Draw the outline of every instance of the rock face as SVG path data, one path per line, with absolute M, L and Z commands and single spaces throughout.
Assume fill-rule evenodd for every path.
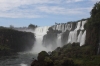
M 23 32 L 11 29 L 5 28 L 0 28 L 0 51 L 3 50 L 1 51 L 6 50 L 8 50 L 6 51 L 10 50 L 14 52 L 19 52 L 24 51 L 28 50 L 27 51 L 33 48 L 31 47 L 33 46 L 35 41 L 35 37 L 33 33 L 27 32 Z
M 43 40 L 43 44 L 45 47 L 50 46 L 52 46 L 52 49 L 56 49 L 55 48 L 57 44 L 57 37 L 58 39 L 57 35 L 58 33 L 62 33 L 60 32 L 62 31 L 54 30 L 50 27 L 48 30 L 47 34 L 45 36 L 44 34 Z
M 97 51 L 99 47 L 99 43 L 100 39 L 99 38 L 100 34 L 98 28 L 94 27 L 95 28 L 87 28 L 86 39 L 86 45 L 90 45 L 93 46 L 93 50 L 91 51 L 95 51 L 95 54 L 97 54 L 97 52 L 100 53 L 100 52 L 99 52 Z
M 86 39 L 86 43 L 88 46 L 88 44 L 93 46 L 93 51 L 95 51 L 95 54 L 100 53 L 99 48 L 100 50 L 100 2 L 96 3 L 91 11 L 91 16 L 88 20 L 87 24 L 86 25 L 87 30 Z

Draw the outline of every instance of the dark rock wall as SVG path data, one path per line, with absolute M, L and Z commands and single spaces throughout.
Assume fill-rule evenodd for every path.
M 0 28 L 0 46 L 6 47 L 5 46 L 7 47 L 5 48 L 8 48 L 12 50 L 13 52 L 17 52 L 24 51 L 32 49 L 33 46 L 35 41 L 35 37 L 33 33 L 26 32 L 22 32 L 11 29 L 5 28 Z M 1 47 L 1 48 L 2 48 L 3 47 Z
M 44 34 L 43 41 L 43 45 L 46 47 L 50 45 L 53 45 L 53 49 L 56 45 L 57 43 L 57 34 L 60 33 L 62 33 L 60 32 L 62 31 L 54 30 L 50 27 L 48 30 L 47 34 L 45 36 Z

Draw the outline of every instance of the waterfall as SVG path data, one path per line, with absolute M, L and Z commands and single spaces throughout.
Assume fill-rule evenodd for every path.
M 81 22 L 78 22 L 77 27 L 75 30 L 76 30 L 76 31 L 80 29 L 80 26 Z
M 56 30 L 64 32 L 67 30 L 71 30 L 72 28 L 72 24 L 70 23 L 71 24 L 67 23 L 62 23 L 60 24 L 59 24 L 52 26 L 53 30 Z
M 87 30 L 85 30 L 81 38 L 80 46 L 84 45 L 85 43 L 86 31 Z
M 85 44 L 85 40 L 86 32 L 85 30 L 83 34 L 82 35 L 82 30 L 84 30 L 84 26 L 86 22 L 87 21 L 84 21 L 80 22 L 78 22 L 75 30 L 74 31 L 70 31 L 68 38 L 68 42 L 66 43 L 75 43 L 73 42 L 78 43 L 76 42 L 80 43 L 80 47 L 81 46 Z M 77 32 L 78 32 L 79 29 L 80 31 L 79 36 Z M 82 25 L 81 27 L 81 22 L 82 24 Z
M 77 42 L 77 30 L 81 29 L 80 28 L 80 26 L 81 22 L 78 22 L 76 29 L 74 31 L 70 31 L 69 37 L 68 38 L 68 42 L 66 43 L 70 43 Z
M 82 30 L 84 30 L 84 26 L 86 22 L 87 21 L 82 21 L 81 31 Z
M 36 37 L 36 41 L 33 48 L 31 52 L 34 53 L 39 53 L 41 51 L 48 51 L 46 52 L 51 51 L 52 51 L 58 47 L 61 47 L 65 44 L 61 44 L 63 43 L 67 44 L 69 43 L 73 44 L 71 43 L 80 43 L 80 47 L 81 46 L 85 44 L 86 30 L 85 31 L 84 26 L 86 22 L 87 21 L 78 21 L 80 22 L 71 23 L 73 22 L 66 23 L 62 23 L 51 26 L 54 31 L 60 31 L 63 33 L 59 33 L 55 34 L 57 33 L 52 33 L 52 29 L 51 32 L 48 32 L 48 29 L 51 27 L 38 27 L 34 30 L 33 34 L 34 33 Z M 65 38 L 64 42 L 62 42 L 62 35 L 64 40 Z
M 66 43 L 72 43 L 77 41 L 77 31 L 71 31 L 68 38 L 68 42 Z
M 80 43 L 81 41 L 82 36 L 82 32 L 81 30 L 78 36 L 77 42 Z
M 62 33 L 60 34 L 58 34 L 57 41 L 57 47 L 62 47 L 61 39 Z
M 40 52 L 41 51 L 52 51 L 51 46 L 45 47 L 44 47 L 42 43 L 43 39 L 43 35 L 44 37 L 45 33 L 46 35 L 49 27 L 37 27 L 34 31 L 36 37 L 36 41 L 31 52 L 31 53 L 35 53 L 36 54 Z

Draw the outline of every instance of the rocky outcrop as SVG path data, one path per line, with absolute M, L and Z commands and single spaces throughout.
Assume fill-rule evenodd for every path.
M 44 34 L 43 41 L 43 45 L 46 47 L 52 45 L 53 45 L 52 49 L 54 49 L 56 47 L 57 41 L 57 34 L 60 33 L 61 33 L 61 31 L 55 30 L 54 30 L 50 27 L 48 30 L 47 34 L 45 36 Z

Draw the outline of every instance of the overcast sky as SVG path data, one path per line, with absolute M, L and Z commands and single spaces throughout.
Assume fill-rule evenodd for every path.
M 49 26 L 55 24 L 55 22 L 60 23 L 64 22 L 63 23 L 70 21 L 74 21 L 79 20 L 81 19 L 90 17 L 90 12 L 96 2 L 100 1 L 100 0 L 0 0 L 0 26 L 5 26 L 14 25 L 15 27 L 19 27 L 28 26 L 30 24 L 34 24 L 40 26 Z

